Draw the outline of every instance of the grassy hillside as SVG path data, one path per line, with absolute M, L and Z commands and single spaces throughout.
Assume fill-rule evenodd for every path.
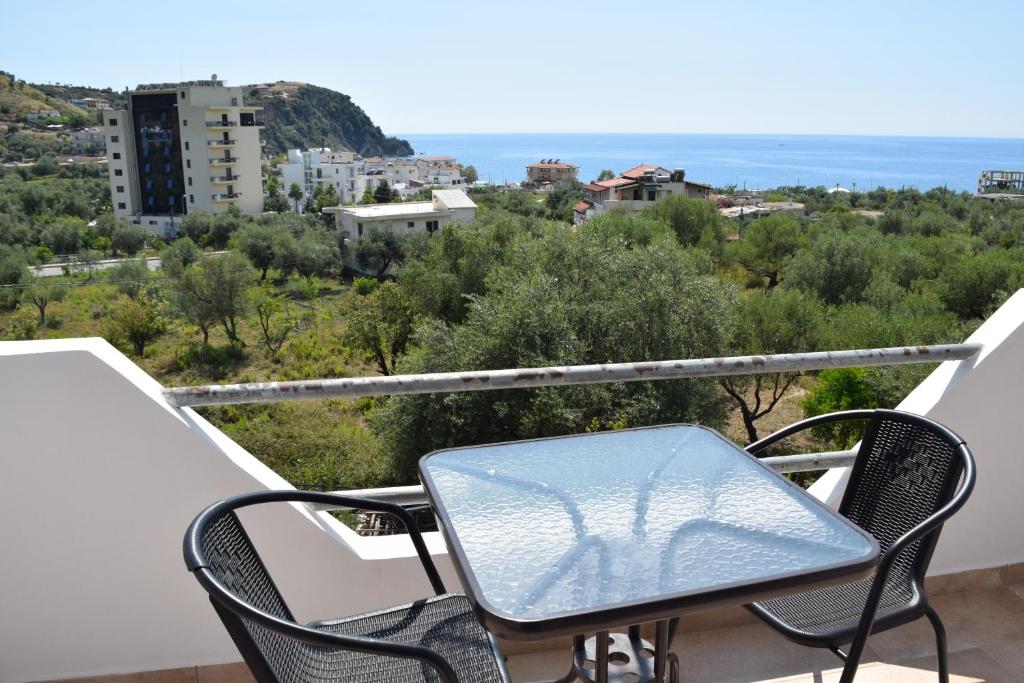
M 66 116 L 88 116 L 87 112 L 58 97 L 47 94 L 37 86 L 18 80 L 9 73 L 0 71 L 0 122 L 9 123 L 21 120 L 29 111 L 43 109 L 54 109 Z
M 297 82 L 280 82 L 272 85 L 270 91 L 246 85 L 245 96 L 246 104 L 264 107 L 263 117 L 267 123 L 264 132 L 268 154 L 279 154 L 290 148 L 318 147 L 325 146 L 337 149 L 349 149 L 364 155 L 411 155 L 414 151 L 407 141 L 387 136 L 349 96 L 326 88 Z

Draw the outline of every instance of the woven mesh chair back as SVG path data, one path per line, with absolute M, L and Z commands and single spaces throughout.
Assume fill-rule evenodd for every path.
M 839 512 L 875 537 L 883 553 L 901 536 L 930 516 L 952 498 L 963 468 L 958 442 L 926 421 L 888 411 L 879 410 L 866 429 L 857 462 L 853 470 Z M 938 530 L 906 548 L 894 564 L 890 578 L 905 577 L 922 579 L 938 537 Z
M 231 511 L 211 523 L 204 532 L 202 542 L 209 568 L 229 590 L 239 598 L 257 608 L 287 621 L 295 621 L 235 513 Z M 280 675 L 289 669 L 301 646 L 299 642 L 242 619 L 225 610 L 217 609 L 229 630 L 244 654 L 251 654 L 251 649 L 243 645 L 250 645 L 259 651 L 266 665 Z M 242 634 L 234 626 L 243 626 L 251 643 L 243 644 L 236 641 Z

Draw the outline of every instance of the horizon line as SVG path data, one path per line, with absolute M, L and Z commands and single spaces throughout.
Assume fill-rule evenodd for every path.
M 404 131 L 384 134 L 389 137 L 412 135 L 457 135 L 461 136 L 476 135 L 651 135 L 734 136 L 765 137 L 848 137 L 883 138 L 949 139 L 1015 141 L 1024 142 L 1024 135 L 1018 137 L 975 135 L 918 135 L 894 133 L 773 133 L 701 132 L 657 131 L 651 132 L 599 131 L 473 131 L 469 132 L 447 131 L 420 131 L 414 132 Z

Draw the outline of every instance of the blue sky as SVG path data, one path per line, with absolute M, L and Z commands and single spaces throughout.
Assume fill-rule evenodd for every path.
M 833 2 L 572 2 L 547 1 L 341 2 L 192 2 L 12 2 L 3 8 L 4 38 L 0 45 L 0 67 L 30 81 L 75 83 L 122 88 L 140 83 L 219 76 L 234 84 L 297 79 L 349 93 L 386 132 L 630 132 L 815 133 L 1024 137 L 1024 72 L 1019 52 L 1024 3 L 1010 2 L 973 12 L 968 2 L 906 0 Z

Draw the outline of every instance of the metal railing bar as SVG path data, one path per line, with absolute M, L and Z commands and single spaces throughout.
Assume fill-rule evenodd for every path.
M 252 403 L 265 403 L 300 399 L 355 398 L 374 396 L 461 392 L 634 381 L 661 380 L 805 371 L 838 368 L 928 363 L 967 359 L 977 354 L 983 346 L 974 343 L 917 346 L 678 360 L 424 374 L 383 376 L 165 388 L 163 392 L 166 400 L 175 407 Z

